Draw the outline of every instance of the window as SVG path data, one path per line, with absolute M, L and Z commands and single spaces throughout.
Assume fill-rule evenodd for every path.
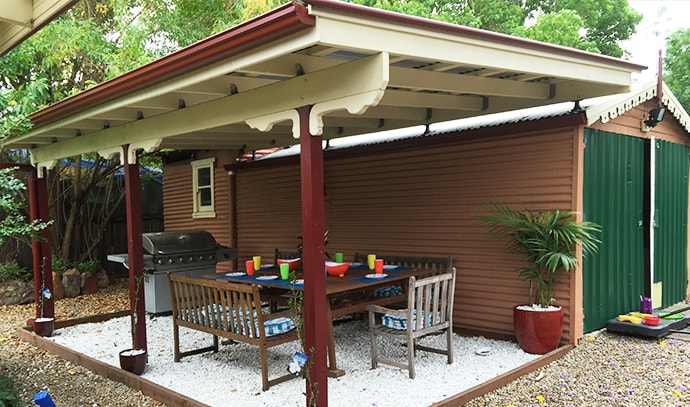
M 215 157 L 191 162 L 193 169 L 193 187 L 194 199 L 193 218 L 208 218 L 215 217 L 214 196 L 214 170 Z

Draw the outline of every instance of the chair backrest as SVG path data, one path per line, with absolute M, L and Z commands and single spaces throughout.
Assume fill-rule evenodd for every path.
M 302 254 L 298 252 L 294 252 L 282 251 L 277 248 L 275 250 L 275 264 L 277 264 L 277 260 L 280 259 L 291 259 L 300 258 Z
M 455 286 L 456 270 L 453 267 L 449 272 L 437 274 L 427 277 L 419 279 L 412 277 L 409 280 L 408 297 L 408 330 L 423 332 L 427 331 L 431 332 L 448 327 L 452 324 L 452 316 Z
M 452 264 L 453 260 L 452 256 L 442 257 L 416 256 L 383 255 L 377 254 L 376 258 L 384 260 L 384 264 L 391 265 L 395 265 L 403 267 L 408 267 L 433 270 L 439 273 L 443 273 L 450 272 L 453 267 Z M 367 254 L 362 254 L 356 253 L 354 259 L 354 263 L 367 263 Z

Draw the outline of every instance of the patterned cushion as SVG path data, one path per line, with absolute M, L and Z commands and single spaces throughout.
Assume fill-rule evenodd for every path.
M 282 317 L 264 321 L 264 328 L 265 336 L 268 337 L 288 332 L 296 327 L 292 318 Z M 247 335 L 250 337 L 254 337 L 254 332 L 258 331 L 258 321 L 255 309 L 252 313 L 248 311 L 244 317 L 246 318 L 247 322 L 251 322 L 251 316 L 254 316 L 254 326 L 249 325 Z M 215 328 L 219 328 L 218 324 L 224 321 L 224 317 L 218 315 L 217 307 L 214 303 L 212 312 L 215 316 L 216 324 Z M 236 310 L 233 310 L 232 317 L 235 327 L 235 332 L 239 334 L 239 323 Z M 203 318 L 205 319 L 205 314 L 203 310 L 201 313 Z M 224 312 L 229 316 L 227 308 Z
M 285 333 L 295 328 L 295 324 L 292 318 L 282 317 L 265 321 L 264 324 L 265 333 L 267 337 Z
M 378 288 L 373 292 L 374 297 L 388 297 L 402 295 L 403 291 L 402 292 L 402 287 L 398 286 L 389 286 L 385 287 Z
M 407 330 L 407 317 L 403 316 L 399 316 L 388 314 L 384 314 L 382 317 L 382 325 L 388 328 L 399 330 Z M 415 309 L 413 312 L 413 325 L 416 325 L 417 313 Z M 427 326 L 432 326 L 432 318 L 433 314 L 430 314 L 428 318 Z

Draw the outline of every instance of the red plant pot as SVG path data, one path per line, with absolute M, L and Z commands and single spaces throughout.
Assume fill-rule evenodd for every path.
M 513 312 L 515 333 L 517 338 L 518 343 L 525 352 L 535 354 L 545 354 L 557 348 L 561 339 L 563 328 L 563 309 L 561 308 L 550 310 L 532 310 L 520 309 L 516 306 Z
M 36 318 L 32 324 L 34 333 L 40 336 L 47 337 L 51 336 L 54 330 L 54 318 Z
M 147 354 L 145 350 L 141 349 L 128 349 L 120 352 L 119 355 L 120 367 L 125 370 L 137 375 L 141 375 L 145 368 L 147 360 Z

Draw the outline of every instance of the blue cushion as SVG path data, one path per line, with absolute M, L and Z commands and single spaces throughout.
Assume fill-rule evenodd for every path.
M 402 287 L 398 286 L 388 286 L 386 287 L 381 287 L 376 289 L 373 293 L 374 297 L 388 297 L 402 295 L 403 291 L 402 292 Z
M 408 320 L 406 316 L 399 316 L 388 314 L 384 314 L 382 317 L 382 325 L 388 328 L 399 330 L 406 330 Z M 415 309 L 413 312 L 413 325 L 416 326 L 417 313 Z M 432 326 L 432 319 L 433 313 L 428 316 L 427 326 Z
M 266 337 L 277 335 L 288 332 L 296 327 L 292 318 L 282 317 L 264 321 L 264 332 Z M 248 311 L 244 317 L 248 323 L 251 321 L 251 316 L 254 316 L 254 328 L 249 324 L 248 329 L 247 336 L 254 337 L 254 332 L 258 331 L 258 321 L 256 311 Z M 218 323 L 224 320 L 225 316 L 219 316 L 218 313 L 216 304 L 214 304 L 212 309 L 216 322 L 215 328 L 219 328 Z M 233 310 L 232 317 L 235 327 L 235 333 L 239 333 L 239 326 L 241 322 L 238 318 L 236 310 Z M 201 313 L 203 321 L 205 321 L 205 314 L 203 310 Z M 227 307 L 224 311 L 228 317 L 229 315 Z

